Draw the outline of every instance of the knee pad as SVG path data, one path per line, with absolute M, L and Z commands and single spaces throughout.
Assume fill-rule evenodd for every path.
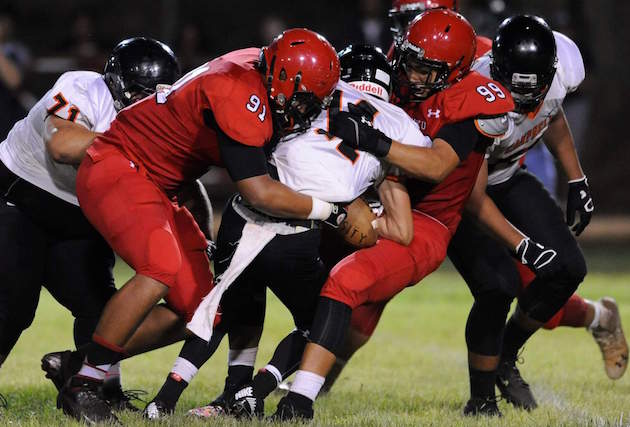
M 325 297 L 320 297 L 312 327 L 310 337 L 310 341 L 319 345 L 336 354 L 345 337 L 352 313 L 352 309 L 347 305 L 341 302 Z

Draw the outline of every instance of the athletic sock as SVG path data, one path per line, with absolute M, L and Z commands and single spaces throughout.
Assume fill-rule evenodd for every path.
M 469 366 L 470 389 L 471 397 L 474 398 L 479 398 L 486 399 L 488 398 L 495 399 L 495 391 L 496 371 L 481 371 Z
M 325 380 L 324 377 L 309 371 L 298 370 L 291 386 L 290 391 L 306 397 L 312 402 L 315 400 Z
M 234 365 L 228 367 L 228 375 L 225 382 L 224 392 L 232 392 L 236 391 L 245 385 L 251 382 L 254 370 L 254 366 Z
M 175 373 L 171 372 L 167 377 L 165 382 L 154 399 L 163 403 L 170 408 L 174 408 L 181 395 L 188 385 L 188 382 Z
M 259 371 L 253 379 L 252 383 L 253 393 L 257 398 L 264 399 L 275 390 L 278 384 L 282 381 L 282 377 L 277 369 L 273 365 L 268 365 Z
M 507 323 L 504 334 L 503 341 L 502 360 L 516 360 L 519 350 L 525 343 L 537 330 L 530 330 L 524 329 L 511 317 Z

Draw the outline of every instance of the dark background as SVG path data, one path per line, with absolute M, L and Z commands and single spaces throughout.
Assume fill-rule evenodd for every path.
M 391 3 L 386 0 L 256 1 L 147 0 L 107 1 L 97 0 L 58 0 L 53 2 L 41 0 L 0 0 L 0 46 L 12 46 L 23 74 L 23 80 L 18 87 L 0 93 L 0 107 L 5 118 L 14 104 L 1 104 L 4 98 L 11 97 L 27 109 L 50 87 L 62 72 L 72 69 L 92 69 L 101 71 L 108 53 L 117 42 L 130 36 L 149 35 L 170 44 L 187 70 L 221 54 L 237 48 L 267 44 L 273 36 L 286 28 L 304 26 L 323 33 L 338 50 L 351 42 L 370 41 L 386 49 L 391 41 L 387 12 Z M 630 159 L 630 138 L 626 130 L 624 113 L 630 110 L 628 72 L 630 62 L 630 2 L 606 0 L 591 1 L 575 0 L 485 1 L 459 1 L 460 12 L 468 18 L 479 33 L 491 37 L 501 19 L 514 13 L 535 13 L 545 18 L 553 28 L 570 36 L 580 46 L 586 65 L 587 77 L 577 93 L 570 96 L 565 104 L 585 171 L 591 184 L 598 213 L 625 214 L 630 213 L 630 175 L 627 164 Z M 12 27 L 11 35 L 1 33 L 3 23 Z M 560 199 L 565 188 L 563 177 L 559 177 Z

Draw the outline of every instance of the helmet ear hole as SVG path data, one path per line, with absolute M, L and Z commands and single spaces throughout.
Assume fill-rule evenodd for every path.
M 280 71 L 278 79 L 281 81 L 286 81 L 287 79 L 287 74 L 285 69 L 284 68 Z

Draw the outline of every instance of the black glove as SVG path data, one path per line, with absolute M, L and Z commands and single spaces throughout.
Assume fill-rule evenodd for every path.
M 516 248 L 516 255 L 520 262 L 525 265 L 536 274 L 536 276 L 543 279 L 554 275 L 559 267 L 557 257 L 557 252 L 553 249 L 544 247 L 543 245 L 535 242 L 528 238 L 524 238 Z
M 209 260 L 211 261 L 213 260 L 216 253 L 217 247 L 215 242 L 211 240 L 206 240 L 207 244 L 206 249 L 206 254 Z
M 348 107 L 351 112 L 340 111 L 331 118 L 329 125 L 329 133 L 334 136 L 341 138 L 347 144 L 354 148 L 371 153 L 377 157 L 386 157 L 391 147 L 392 140 L 380 131 L 372 127 L 372 118 L 374 114 L 362 106 L 357 106 L 350 103 Z
M 591 219 L 594 207 L 587 179 L 585 176 L 584 178 L 575 181 L 569 182 L 569 186 L 566 211 L 566 220 L 567 224 L 575 234 L 577 236 L 579 236 L 589 223 Z M 576 211 L 578 212 L 580 218 L 578 222 L 574 224 Z
M 332 211 L 330 215 L 324 222 L 330 226 L 335 229 L 339 227 L 347 217 L 347 212 L 345 208 L 339 204 L 333 203 Z

